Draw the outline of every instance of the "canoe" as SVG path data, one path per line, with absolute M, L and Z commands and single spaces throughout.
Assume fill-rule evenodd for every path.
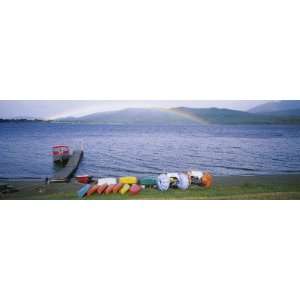
M 141 185 L 145 185 L 143 186 L 148 187 L 155 186 L 157 183 L 155 178 L 150 178 L 151 177 L 147 178 L 142 178 L 139 180 L 139 184 Z
M 99 186 L 97 184 L 94 184 L 94 186 L 93 184 L 89 190 L 88 189 L 87 196 L 90 196 L 96 192 Z
M 128 184 L 136 184 L 138 180 L 137 181 L 137 177 L 132 176 L 129 176 L 125 177 L 120 177 L 119 179 L 119 183 Z
M 116 184 L 112 184 L 108 185 L 108 186 L 105 190 L 105 194 L 109 194 L 112 193 L 113 189 L 115 185 Z
M 109 186 L 106 184 L 101 184 L 103 185 L 98 185 L 97 193 L 100 194 L 104 193 L 105 189 Z
M 124 184 L 122 188 L 121 188 L 119 192 L 120 194 L 124 194 L 130 189 L 130 185 L 128 184 Z
M 98 185 L 106 184 L 108 185 L 113 184 L 117 184 L 117 178 L 114 178 L 109 177 L 105 178 L 99 178 L 98 181 Z
M 113 193 L 118 193 L 119 191 L 123 186 L 123 184 L 121 183 L 119 183 L 115 185 L 113 189 Z
M 139 193 L 142 189 L 142 188 L 141 186 L 137 184 L 133 184 L 130 188 L 129 193 L 133 195 L 135 195 Z
M 81 189 L 77 191 L 77 195 L 81 198 L 83 198 L 87 193 L 91 187 L 91 185 L 89 184 L 88 184 L 84 185 L 84 186 L 80 188 Z

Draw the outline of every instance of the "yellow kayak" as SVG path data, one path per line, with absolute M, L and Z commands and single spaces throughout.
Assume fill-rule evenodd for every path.
M 132 176 L 128 176 L 126 177 L 120 177 L 119 179 L 119 183 L 126 184 L 136 184 L 138 180 L 137 177 Z
M 124 184 L 122 188 L 121 188 L 119 192 L 120 194 L 124 194 L 130 189 L 130 185 L 128 184 Z

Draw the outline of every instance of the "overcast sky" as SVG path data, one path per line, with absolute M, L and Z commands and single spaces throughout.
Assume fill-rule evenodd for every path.
M 71 116 L 81 116 L 97 112 L 136 107 L 150 107 L 167 108 L 183 106 L 204 108 L 205 107 L 212 107 L 227 108 L 241 110 L 247 110 L 257 105 L 264 103 L 266 101 L 175 101 L 171 100 L 165 101 L 105 101 L 71 101 L 73 100 L 65 101 L 0 101 L 0 118 L 18 118 L 22 117 L 39 118 L 51 119 L 60 117 Z

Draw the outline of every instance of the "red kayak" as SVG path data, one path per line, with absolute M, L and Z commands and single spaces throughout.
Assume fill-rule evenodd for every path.
M 108 186 L 105 191 L 105 194 L 109 194 L 113 192 L 113 187 L 114 189 L 115 184 L 112 184 Z
M 99 186 L 96 184 L 94 185 L 88 190 L 87 195 L 88 196 L 90 196 L 96 192 Z
M 133 184 L 130 188 L 129 193 L 133 195 L 135 195 L 139 193 L 142 189 L 142 188 L 141 186 L 137 184 Z
M 123 186 L 123 184 L 121 183 L 119 183 L 115 185 L 113 189 L 113 193 L 118 193 L 119 191 Z
M 103 185 L 99 185 L 97 191 L 98 194 L 100 194 L 104 193 L 105 189 L 109 186 L 106 184 L 101 184 Z

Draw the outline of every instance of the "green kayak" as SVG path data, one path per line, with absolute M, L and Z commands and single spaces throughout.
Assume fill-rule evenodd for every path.
M 143 178 L 139 179 L 139 184 L 142 185 L 143 185 L 147 187 L 151 187 L 156 185 L 157 183 L 155 178 Z

